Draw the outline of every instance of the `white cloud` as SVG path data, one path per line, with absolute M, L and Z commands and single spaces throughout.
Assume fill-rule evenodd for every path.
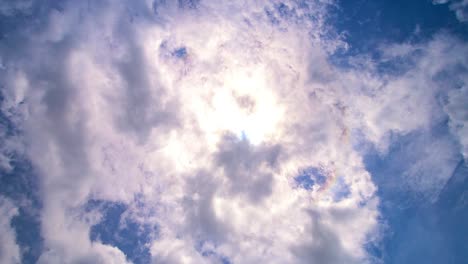
M 20 249 L 16 242 L 16 237 L 15 232 L 11 225 L 12 218 L 18 214 L 18 210 L 10 200 L 0 195 L 0 215 L 2 216 L 0 220 L 0 262 L 7 264 L 18 264 L 21 262 Z
M 285 13 L 279 14 L 268 1 L 240 1 L 222 4 L 217 1 L 202 1 L 194 8 L 187 2 L 156 3 L 141 1 L 130 4 L 101 2 L 89 4 L 75 2 L 65 4 L 63 11 L 51 11 L 40 28 L 29 35 L 28 42 L 17 55 L 13 47 L 3 57 L 9 103 L 19 106 L 24 99 L 26 107 L 20 108 L 28 155 L 40 176 L 44 207 L 42 211 L 42 233 L 46 249 L 41 258 L 42 263 L 74 263 L 91 260 L 106 263 L 126 262 L 125 255 L 116 248 L 89 241 L 89 229 L 96 221 L 90 221 L 82 208 L 90 198 L 130 203 L 130 215 L 139 221 L 157 223 L 160 230 L 159 236 L 150 246 L 154 260 L 169 263 L 215 263 L 225 256 L 235 263 L 308 263 L 312 261 L 331 263 L 364 263 L 368 258 L 364 245 L 378 235 L 378 200 L 371 178 L 353 144 L 353 133 L 359 131 L 384 153 L 391 142 L 390 133 L 404 134 L 428 127 L 439 119 L 443 106 L 438 105 L 435 95 L 445 91 L 432 77 L 444 67 L 459 62 L 456 55 L 463 50 L 456 41 L 439 38 L 418 47 L 425 52 L 410 71 L 398 76 L 388 76 L 378 73 L 370 62 L 355 69 L 340 69 L 328 62 L 328 54 L 344 43 L 339 39 L 327 39 L 326 4 L 320 1 L 299 5 L 294 1 L 286 1 Z M 319 167 L 325 172 L 326 182 L 310 191 L 297 188 L 293 178 L 306 167 Z M 409 56 L 408 47 L 388 49 L 388 58 Z M 334 186 L 339 181 L 349 189 L 349 194 L 337 200 Z M 214 253 L 205 258 L 201 243 Z M 136 193 L 141 196 L 139 207 L 133 204 Z M 174 57 L 174 51 L 184 47 L 186 52 Z M 464 122 L 452 115 L 453 122 Z

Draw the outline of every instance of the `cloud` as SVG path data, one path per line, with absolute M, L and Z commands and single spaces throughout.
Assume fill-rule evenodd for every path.
M 347 253 L 342 247 L 341 242 L 333 230 L 326 226 L 320 219 L 320 213 L 310 212 L 311 223 L 307 226 L 311 238 L 308 242 L 300 244 L 292 249 L 295 255 L 300 259 L 300 263 L 341 263 L 345 262 L 350 263 L 358 263 L 357 259 Z
M 21 262 L 20 249 L 16 242 L 16 238 L 15 233 L 11 226 L 11 219 L 19 213 L 17 209 L 10 200 L 0 195 L 0 211 L 2 218 L 0 221 L 0 259 L 1 262 L 7 264 L 15 264 Z
M 159 227 L 146 245 L 156 263 L 221 263 L 228 260 L 233 263 L 309 263 L 313 261 L 331 263 L 361 263 L 370 259 L 365 246 L 379 236 L 377 190 L 363 162 L 358 135 L 385 155 L 394 140 L 392 136 L 425 130 L 448 116 L 454 134 L 465 144 L 459 124 L 466 121 L 455 112 L 461 107 L 456 90 L 437 76 L 446 69 L 458 64 L 467 65 L 459 55 L 467 49 L 458 41 L 441 35 L 424 44 L 382 47 L 386 62 L 395 63 L 398 58 L 408 63 L 408 70 L 394 75 L 379 71 L 380 64 L 365 57 L 357 58 L 355 67 L 345 69 L 329 63 L 329 55 L 345 44 L 326 24 L 328 4 L 322 1 L 296 2 L 243 1 L 222 4 L 217 1 L 137 1 L 130 3 L 84 3 L 72 1 L 40 13 L 37 25 L 24 24 L 21 31 L 8 37 L 1 47 L 6 104 L 17 113 L 15 125 L 23 132 L 20 141 L 39 176 L 43 206 L 41 231 L 45 248 L 39 263 L 78 263 L 82 262 L 123 263 L 137 260 L 124 255 L 121 244 L 91 239 L 90 235 L 103 218 L 99 210 L 85 210 L 91 200 L 125 204 L 128 222 Z M 295 178 L 308 168 L 318 168 L 325 178 L 323 183 L 311 188 L 298 188 Z M 413 183 L 427 182 L 428 190 L 447 179 L 421 178 Z M 421 170 L 414 168 L 404 172 L 411 178 Z M 438 102 L 439 94 L 448 95 L 447 102 Z M 414 165 L 426 167 L 430 159 Z
M 449 8 L 454 12 L 457 18 L 460 22 L 467 22 L 468 20 L 468 1 L 466 0 L 433 0 L 433 4 L 449 4 Z
M 29 14 L 32 8 L 33 2 L 32 0 L 22 0 L 16 1 L 9 0 L 2 2 L 0 5 L 0 14 L 6 16 L 11 16 L 19 14 Z
M 216 155 L 218 165 L 223 168 L 224 175 L 229 179 L 231 187 L 234 193 L 245 193 L 253 202 L 261 200 L 263 197 L 267 197 L 271 195 L 272 183 L 272 171 L 276 167 L 280 150 L 280 146 L 262 146 L 256 147 L 250 146 L 249 142 L 245 139 L 239 139 L 232 135 L 228 135 L 221 140 L 219 151 Z
M 466 125 L 468 121 L 468 108 L 466 105 L 468 98 L 468 89 L 466 85 L 467 81 L 464 79 L 463 86 L 456 90 L 452 90 L 448 95 L 448 102 L 445 107 L 446 111 L 450 118 L 450 127 L 453 132 L 459 139 L 461 147 L 461 151 L 466 161 L 467 160 L 468 154 L 468 133 Z

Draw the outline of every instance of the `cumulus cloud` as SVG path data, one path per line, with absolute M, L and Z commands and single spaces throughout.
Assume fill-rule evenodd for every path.
M 353 68 L 345 70 L 330 63 L 327 57 L 344 44 L 326 24 L 328 2 L 316 1 L 301 3 L 294 1 L 242 1 L 223 3 L 216 1 L 136 1 L 131 3 L 69 1 L 60 8 L 47 10 L 35 25 L 24 25 L 23 31 L 8 37 L 1 47 L 3 85 L 6 96 L 5 102 L 17 111 L 18 125 L 22 131 L 26 154 L 39 174 L 43 205 L 41 233 L 46 246 L 39 263 L 124 263 L 129 260 L 118 248 L 90 239 L 90 229 L 101 219 L 84 208 L 90 199 L 128 203 L 128 215 L 137 223 L 150 223 L 158 226 L 158 234 L 148 245 L 155 263 L 221 263 L 227 260 L 233 263 L 362 263 L 370 260 L 364 245 L 378 238 L 378 199 L 375 187 L 362 161 L 357 134 L 385 154 L 392 141 L 392 135 L 427 129 L 444 118 L 447 110 L 455 134 L 459 136 L 461 146 L 466 144 L 460 125 L 467 121 L 455 110 L 464 107 L 457 90 L 442 85 L 435 77 L 451 65 L 467 63 L 459 55 L 467 49 L 455 40 L 440 36 L 429 42 L 410 48 L 383 47 L 389 62 L 400 56 L 411 62 L 410 70 L 396 75 L 381 73 L 372 61 L 364 59 Z M 320 168 L 325 181 L 309 190 L 296 185 L 295 178 L 301 171 L 311 167 Z M 426 185 L 441 184 L 447 178 L 424 178 Z M 440 94 L 448 95 L 448 102 L 437 101 Z M 407 172 L 409 177 L 419 172 L 415 169 Z
M 16 242 L 16 238 L 15 233 L 11 226 L 11 222 L 12 218 L 18 214 L 18 210 L 10 200 L 0 195 L 0 214 L 3 216 L 0 220 L 0 259 L 1 263 L 10 264 L 17 264 L 21 262 L 20 249 Z

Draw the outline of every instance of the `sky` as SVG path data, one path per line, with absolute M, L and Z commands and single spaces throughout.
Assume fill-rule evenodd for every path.
M 468 258 L 468 0 L 353 0 L 243 0 L 229 1 L 207 0 L 64 1 L 2 0 L 0 10 L 0 263 L 68 263 L 73 264 L 106 263 L 205 263 L 209 264 L 290 263 L 360 264 L 423 263 L 463 264 Z

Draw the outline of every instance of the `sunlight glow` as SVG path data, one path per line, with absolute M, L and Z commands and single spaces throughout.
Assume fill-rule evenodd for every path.
M 211 125 L 215 130 L 228 131 L 238 136 L 239 138 L 248 140 L 251 144 L 258 144 L 267 140 L 275 135 L 278 122 L 282 119 L 282 113 L 281 107 L 278 103 L 272 90 L 268 87 L 264 67 L 253 69 L 235 69 L 227 72 L 223 77 L 224 86 L 217 90 L 212 100 L 212 110 L 209 114 L 209 118 Z

